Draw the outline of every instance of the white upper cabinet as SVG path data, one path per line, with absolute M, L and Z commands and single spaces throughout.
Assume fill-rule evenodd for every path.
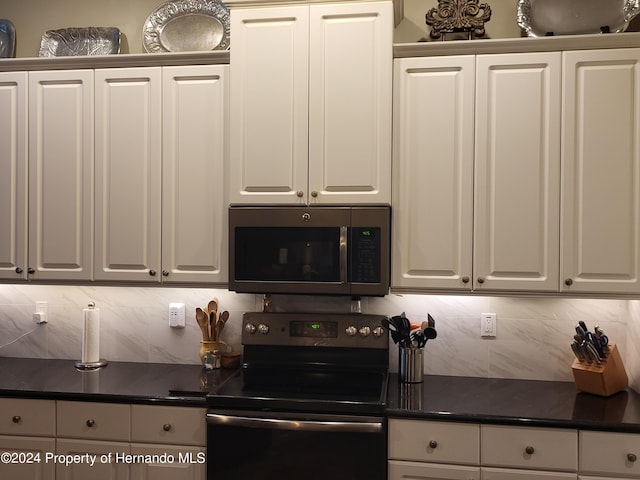
M 228 144 L 226 137 L 228 113 L 227 103 L 228 75 L 228 65 L 211 65 L 207 66 L 163 67 L 163 117 L 162 268 L 163 282 L 217 282 L 222 283 L 227 281 L 227 216 L 225 166 Z
M 564 53 L 563 78 L 564 111 L 563 118 L 563 202 L 561 287 L 563 291 L 636 293 L 640 292 L 640 57 L 640 49 L 598 51 L 576 51 Z
M 100 280 L 161 281 L 161 192 L 162 110 L 161 67 L 95 70 L 96 94 L 96 207 L 95 279 Z
M 396 60 L 394 100 L 394 229 L 392 287 L 412 289 L 481 290 L 558 290 L 560 110 L 560 53 L 408 58 Z
M 231 27 L 234 33 L 231 62 L 230 175 L 230 203 L 275 203 L 296 204 L 319 203 L 390 203 L 392 38 L 393 18 L 391 1 L 354 3 L 234 9 L 231 15 Z
M 309 188 L 311 202 L 328 203 L 390 203 L 391 191 L 392 85 L 392 41 L 393 15 L 391 2 L 381 3 L 358 3 L 342 5 L 311 5 L 310 10 L 309 101 Z
M 469 290 L 471 286 L 473 197 L 473 129 L 475 74 L 474 56 L 456 57 L 404 58 L 395 60 L 394 87 L 394 120 L 392 286 L 406 288 L 440 288 Z
M 561 101 L 561 54 L 557 52 L 524 54 L 482 55 L 477 57 L 474 223 L 474 289 L 491 290 L 558 291 L 559 254 L 560 141 Z
M 41 71 L 29 73 L 29 275 L 35 280 L 90 280 L 92 276 L 93 240 L 93 120 L 94 107 L 93 71 L 89 70 Z
M 0 279 L 25 279 L 27 275 L 27 175 L 28 129 L 27 120 L 28 77 L 25 71 L 15 73 L 0 73 Z

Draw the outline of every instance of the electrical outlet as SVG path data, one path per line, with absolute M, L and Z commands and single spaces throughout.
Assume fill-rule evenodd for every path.
M 494 313 L 481 313 L 481 337 L 487 337 L 491 338 L 496 337 L 496 331 L 497 315 Z
M 48 323 L 48 318 L 47 314 L 48 308 L 48 301 L 36 301 L 36 310 L 33 315 L 33 319 L 37 324 L 41 324 Z
M 169 324 L 171 328 L 184 328 L 186 324 L 185 323 L 185 303 L 170 303 L 169 310 Z

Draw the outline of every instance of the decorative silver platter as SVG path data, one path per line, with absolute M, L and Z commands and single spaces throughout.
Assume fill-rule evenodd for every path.
M 0 19 L 0 58 L 13 58 L 15 55 L 15 29 L 13 24 L 10 20 Z
M 624 32 L 628 27 L 629 23 L 640 11 L 640 0 L 519 0 L 517 14 L 518 24 L 530 37 L 538 37 L 550 35 L 567 35 Z
M 174 0 L 166 3 L 155 9 L 148 17 L 143 28 L 143 44 L 146 51 L 150 53 L 226 50 L 230 47 L 230 18 L 228 8 L 222 3 L 211 0 Z
M 120 29 L 113 27 L 83 27 L 79 28 L 69 28 L 54 30 L 49 30 L 44 33 L 41 40 L 41 45 L 39 53 L 39 57 L 77 56 L 118 54 L 120 50 Z

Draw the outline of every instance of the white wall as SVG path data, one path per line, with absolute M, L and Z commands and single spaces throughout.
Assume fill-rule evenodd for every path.
M 383 298 L 365 298 L 362 302 L 363 312 L 393 315 L 405 312 L 412 321 L 421 323 L 429 312 L 437 321 L 438 338 L 427 344 L 425 354 L 425 373 L 444 375 L 572 381 L 571 365 L 573 357 L 569 347 L 576 323 L 583 319 L 591 328 L 598 323 L 619 346 L 635 389 L 640 386 L 640 357 L 638 347 L 640 336 L 640 301 L 431 295 L 389 295 Z M 79 359 L 81 354 L 82 311 L 89 301 L 94 301 L 101 310 L 101 355 L 110 361 L 177 363 L 198 363 L 200 332 L 195 320 L 195 307 L 204 307 L 211 298 L 218 297 L 220 308 L 230 310 L 230 318 L 222 337 L 236 349 L 240 349 L 240 327 L 242 312 L 260 310 L 261 296 L 235 294 L 225 290 L 181 288 L 69 286 L 0 285 L 0 346 L 0 356 Z M 341 297 L 278 296 L 273 299 L 278 309 L 292 311 L 349 311 L 350 299 Z M 168 307 L 170 302 L 184 302 L 187 307 L 187 329 L 176 330 L 168 327 Z M 480 313 L 497 312 L 497 338 L 483 340 L 480 335 Z M 48 301 L 50 323 L 38 327 L 32 320 L 36 301 Z M 397 370 L 397 348 L 390 344 L 392 370 Z M 32 332 L 12 343 L 26 332 Z

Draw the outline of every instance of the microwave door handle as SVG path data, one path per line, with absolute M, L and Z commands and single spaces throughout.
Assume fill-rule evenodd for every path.
M 347 271 L 348 251 L 347 247 L 348 237 L 348 227 L 343 225 L 340 229 L 340 280 L 341 284 L 347 284 Z

